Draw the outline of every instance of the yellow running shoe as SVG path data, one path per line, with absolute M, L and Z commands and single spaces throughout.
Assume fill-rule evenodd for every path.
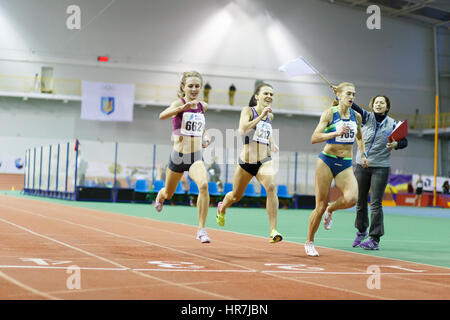
M 278 231 L 274 229 L 275 230 L 272 230 L 270 237 L 271 238 L 270 243 L 276 243 L 282 241 L 282 236 Z
M 219 202 L 217 207 L 216 220 L 217 224 L 222 227 L 225 225 L 225 215 L 220 213 L 219 211 L 220 207 L 222 204 L 222 202 Z

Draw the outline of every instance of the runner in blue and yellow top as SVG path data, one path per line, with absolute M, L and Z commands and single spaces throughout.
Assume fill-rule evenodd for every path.
M 352 162 L 353 144 L 356 138 L 359 149 L 363 157 L 363 165 L 367 167 L 368 163 L 361 131 L 361 115 L 354 112 L 351 108 L 355 95 L 355 87 L 352 83 L 344 82 L 336 87 L 336 92 L 338 100 L 334 102 L 332 107 L 324 111 L 321 116 L 320 121 L 311 138 L 312 144 L 326 142 L 325 146 L 317 161 L 315 180 L 315 192 L 316 206 L 311 215 L 309 220 L 307 241 L 305 245 L 305 250 L 308 256 L 317 256 L 319 255 L 314 246 L 314 236 L 320 224 L 322 217 L 325 212 L 324 225 L 325 229 L 330 229 L 332 220 L 331 215 L 335 210 L 344 209 L 352 207 L 356 204 L 358 197 L 358 187 L 356 179 L 352 169 Z M 337 187 L 341 190 L 342 194 L 336 201 L 328 204 L 328 194 L 333 178 Z

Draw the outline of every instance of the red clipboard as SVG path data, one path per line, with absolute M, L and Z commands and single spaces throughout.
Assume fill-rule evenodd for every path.
M 393 139 L 398 142 L 404 138 L 405 138 L 408 133 L 408 128 L 407 119 L 397 126 L 389 136 L 388 138 L 390 143 Z

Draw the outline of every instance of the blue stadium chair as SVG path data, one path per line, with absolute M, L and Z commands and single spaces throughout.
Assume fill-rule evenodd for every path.
M 293 198 L 293 195 L 290 195 L 288 191 L 288 189 L 286 185 L 278 185 L 278 187 L 277 194 L 279 198 Z
M 183 186 L 181 181 L 179 181 L 179 182 L 176 189 L 174 193 L 176 195 L 185 194 L 185 191 L 183 190 Z
M 188 193 L 191 195 L 198 195 L 199 193 L 198 187 L 196 183 L 192 180 L 190 182 L 189 189 Z
M 245 193 L 244 191 L 244 196 L 249 197 L 257 197 L 259 196 L 255 191 L 254 185 L 251 183 L 249 183 L 246 188 Z
M 218 187 L 216 183 L 214 182 L 208 182 L 209 195 L 210 194 L 212 196 L 219 196 L 223 194 L 218 191 Z
M 163 187 L 164 189 L 165 184 L 164 180 L 155 180 L 153 184 L 153 192 L 159 192 Z
M 143 179 L 139 179 L 136 181 L 135 192 L 149 192 L 150 190 L 149 191 L 147 180 Z
M 233 187 L 233 184 L 228 182 L 224 184 L 224 186 L 223 193 L 226 194 L 231 191 L 232 191 Z

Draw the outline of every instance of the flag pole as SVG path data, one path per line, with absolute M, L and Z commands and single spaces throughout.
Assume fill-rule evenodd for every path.
M 302 59 L 309 67 L 315 71 L 317 75 L 319 75 L 320 78 L 329 85 L 331 89 L 334 89 L 334 87 L 322 74 L 307 61 L 302 56 Z

